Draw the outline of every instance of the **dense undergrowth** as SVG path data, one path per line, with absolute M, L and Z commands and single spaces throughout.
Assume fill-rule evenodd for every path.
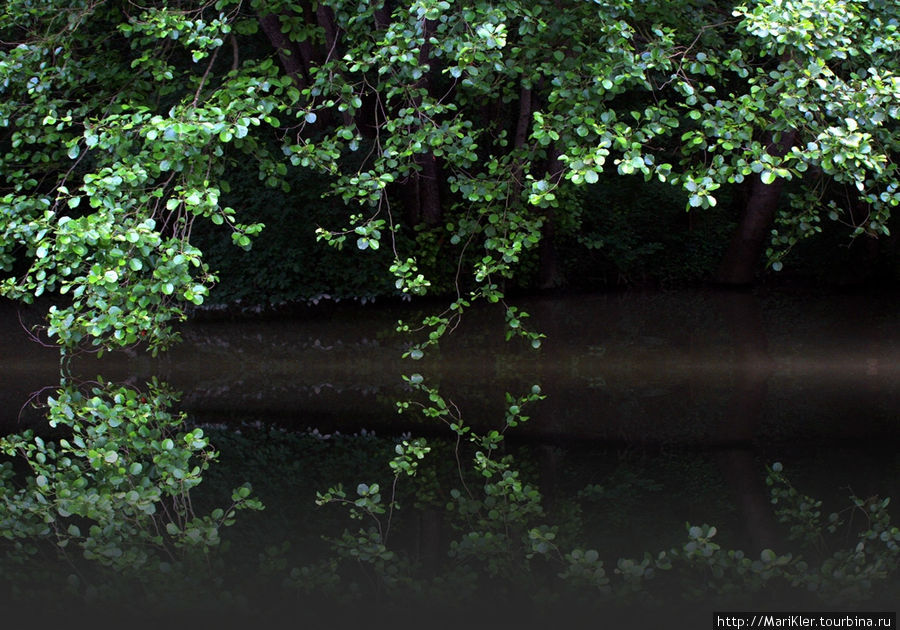
M 316 240 L 315 227 L 333 224 L 341 216 L 342 206 L 322 196 L 328 183 L 309 174 L 293 173 L 288 177 L 290 192 L 264 186 L 252 175 L 235 174 L 228 204 L 240 209 L 247 222 L 266 224 L 248 251 L 236 250 L 223 232 L 198 226 L 195 241 L 220 281 L 203 304 L 202 311 L 257 311 L 289 304 L 315 304 L 323 300 L 356 300 L 364 302 L 379 298 L 404 296 L 388 272 L 394 254 L 387 248 L 357 252 L 352 265 L 347 265 L 347 253 Z M 686 213 L 684 199 L 668 185 L 605 175 L 597 185 L 580 191 L 555 229 L 553 244 L 562 271 L 557 288 L 575 291 L 698 287 L 711 282 L 740 212 L 725 197 L 718 207 Z M 790 284 L 837 289 L 855 286 L 895 286 L 900 269 L 894 238 L 849 240 L 837 226 L 826 226 L 819 238 L 799 243 L 780 273 L 760 265 L 761 282 L 768 285 Z M 421 225 L 413 230 L 402 226 L 395 235 L 400 250 L 415 251 L 420 270 L 431 280 L 431 296 L 447 296 L 455 293 L 458 268 L 470 268 L 475 257 L 459 259 L 442 226 L 431 228 Z M 540 250 L 525 250 L 516 277 L 505 286 L 510 293 L 539 291 Z

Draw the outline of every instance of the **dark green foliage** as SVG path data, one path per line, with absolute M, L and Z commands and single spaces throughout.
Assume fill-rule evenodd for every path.
M 155 382 L 141 390 L 102 383 L 84 390 L 71 385 L 63 386 L 47 399 L 49 425 L 59 434 L 44 438 L 30 431 L 0 439 L 0 453 L 10 458 L 0 462 L 0 540 L 0 600 L 28 600 L 31 592 L 41 600 L 48 591 L 57 590 L 76 600 L 121 603 L 145 590 L 165 599 L 193 586 L 194 580 L 216 580 L 213 572 L 203 573 L 204 564 L 212 569 L 221 540 L 220 531 L 234 523 L 237 511 L 262 507 L 244 484 L 215 499 L 217 504 L 206 512 L 196 511 L 190 496 L 217 455 L 201 428 L 185 430 L 182 417 L 169 411 L 174 396 Z M 16 459 L 28 465 L 20 474 L 13 469 Z M 67 603 L 63 600 L 55 604 L 61 612 Z
M 567 284 L 582 289 L 617 286 L 681 286 L 705 282 L 711 277 L 734 228 L 735 215 L 726 198 L 718 206 L 700 212 L 693 210 L 685 212 L 686 197 L 670 186 L 657 182 L 646 182 L 634 177 L 627 178 L 603 175 L 596 185 L 586 188 L 572 203 L 574 210 L 560 217 L 555 242 L 564 262 Z
M 224 230 L 199 225 L 193 237 L 205 254 L 206 262 L 219 278 L 216 289 L 205 304 L 213 308 L 225 306 L 250 308 L 296 302 L 316 302 L 323 299 L 369 298 L 397 293 L 388 271 L 392 258 L 387 250 L 368 251 L 354 257 L 354 265 L 347 265 L 348 252 L 329 247 L 318 241 L 311 226 L 332 224 L 341 214 L 341 208 L 331 199 L 324 197 L 329 179 L 302 171 L 293 171 L 282 179 L 290 190 L 266 186 L 253 171 L 230 175 L 231 192 L 225 196 L 225 202 L 237 209 L 249 222 L 265 224 L 266 228 L 254 240 L 252 248 L 237 250 Z
M 449 292 L 453 297 L 446 310 L 397 329 L 422 335 L 404 355 L 417 360 L 449 334 L 475 299 L 501 304 L 506 336 L 540 349 L 544 334 L 527 329 L 528 315 L 504 300 L 508 288 L 554 272 L 544 238 L 551 233 L 570 274 L 596 283 L 693 281 L 706 273 L 735 217 L 708 213 L 701 223 L 674 208 L 718 210 L 748 182 L 793 182 L 789 202 L 780 204 L 767 258 L 778 270 L 786 253 L 829 221 L 843 221 L 852 236 L 889 236 L 890 214 L 900 202 L 898 174 L 898 8 L 894 2 L 826 0 L 736 3 L 724 11 L 714 2 L 411 1 L 399 2 L 240 0 L 132 3 L 12 0 L 0 16 L 0 292 L 25 303 L 52 294 L 47 330 L 65 359 L 75 353 L 149 345 L 154 352 L 177 338 L 171 324 L 206 302 L 219 273 L 226 274 L 220 304 Z M 558 581 L 576 583 L 576 591 L 642 602 L 652 597 L 655 577 L 667 572 L 689 593 L 770 593 L 785 583 L 826 595 L 857 593 L 896 570 L 898 530 L 889 524 L 885 502 L 853 501 L 870 523 L 813 571 L 800 557 L 766 550 L 755 560 L 715 543 L 716 527 L 688 525 L 685 544 L 606 565 L 599 550 L 580 547 L 545 507 L 541 491 L 504 448 L 507 432 L 529 419 L 522 410 L 544 396 L 537 384 L 522 396 L 506 393 L 502 427 L 476 435 L 458 408 L 418 372 L 405 380 L 420 399 L 399 404 L 450 430 L 456 488 L 439 472 L 419 475 L 434 448 L 414 437 L 395 444 L 382 474 L 317 491 L 317 502 L 347 507 L 354 527 L 330 536 L 334 555 L 286 570 L 278 545 L 263 552 L 263 563 L 300 597 L 380 598 L 403 605 L 410 596 L 448 595 L 453 605 L 480 591 L 553 600 Z M 177 592 L 190 593 L 195 583 L 167 579 L 174 565 L 203 566 L 217 591 L 219 528 L 233 523 L 235 509 L 261 507 L 244 485 L 231 492 L 231 506 L 197 514 L 191 494 L 214 455 L 206 438 L 169 411 L 167 396 L 154 386 L 145 393 L 101 383 L 87 393 L 69 386 L 49 402 L 50 424 L 69 432 L 56 443 L 27 432 L 0 440 L 3 451 L 28 462 L 22 477 L 4 464 L 0 531 L 21 567 L 41 549 L 74 565 L 74 579 L 48 573 L 63 590 L 107 604 L 116 592 L 91 589 L 83 577 L 118 570 L 129 593 Z M 403 501 L 451 511 L 453 569 L 439 580 L 418 580 L 417 557 L 398 544 Z M 809 530 L 818 516 L 802 496 L 778 490 L 783 515 Z M 365 262 L 348 262 L 313 242 L 356 251 Z M 223 241 L 257 254 L 224 253 Z M 782 490 L 786 481 L 773 468 L 771 484 Z M 91 569 L 69 556 L 79 548 Z M 578 509 L 560 511 L 577 523 Z

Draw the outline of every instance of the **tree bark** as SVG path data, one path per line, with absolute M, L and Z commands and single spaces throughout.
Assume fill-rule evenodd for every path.
M 528 138 L 530 125 L 532 117 L 532 89 L 526 88 L 523 83 L 520 87 L 519 109 L 514 140 L 514 149 L 518 152 L 524 148 Z M 512 171 L 512 184 L 509 193 L 513 203 L 518 203 L 523 188 L 523 166 L 521 158 L 517 158 Z
M 326 55 L 326 60 L 332 56 L 337 54 L 337 47 L 338 41 L 337 28 L 332 9 L 319 2 L 316 9 L 317 22 L 324 31 L 325 35 Z
M 440 184 L 443 174 L 434 152 L 427 151 L 413 156 L 414 163 L 419 167 L 417 173 L 412 173 L 406 183 L 406 192 L 405 196 L 407 201 L 406 216 L 407 221 L 411 226 L 423 221 L 428 226 L 436 226 L 442 221 L 443 215 Z M 423 19 L 422 27 L 425 43 L 419 50 L 419 67 L 430 65 L 431 44 L 427 42 L 434 25 Z M 430 94 L 432 89 L 432 79 L 433 69 L 429 67 L 429 71 L 424 73 L 414 87 L 423 88 Z M 421 106 L 421 100 L 417 96 L 414 100 L 416 107 Z
M 532 117 L 532 90 L 522 85 L 520 88 L 519 111 L 515 136 L 514 143 L 515 148 L 519 149 L 524 147 L 528 137 L 528 133 Z
M 785 180 L 779 178 L 770 184 L 764 184 L 759 175 L 754 175 L 752 179 L 746 205 L 732 239 L 720 265 L 715 278 L 718 283 L 728 285 L 748 285 L 753 282 L 767 237 L 771 229 Z M 775 142 L 772 133 L 767 134 L 768 144 L 767 153 L 777 157 L 783 157 L 789 150 L 796 136 L 796 131 L 783 132 L 779 141 Z
M 275 14 L 258 15 L 258 20 L 262 29 L 277 52 L 283 68 L 293 81 L 297 88 L 303 90 L 308 84 L 307 70 L 304 64 L 304 60 L 299 47 L 282 32 L 279 17 Z
M 375 25 L 376 30 L 386 30 L 390 24 L 391 20 L 391 10 L 386 2 L 381 9 L 377 9 L 374 11 Z
M 552 289 L 563 285 L 565 280 L 555 243 L 555 211 L 554 207 L 549 207 L 546 212 L 539 245 L 539 273 L 538 284 L 540 289 Z M 563 166 L 559 159 L 560 151 L 554 146 L 551 150 L 547 163 L 549 176 L 551 179 L 561 177 Z
M 440 170 L 436 162 L 436 158 L 431 152 L 415 155 L 414 160 L 421 170 L 411 175 L 404 184 L 405 210 L 405 220 L 410 227 L 424 222 L 428 226 L 438 225 L 442 219 L 441 197 L 439 180 Z

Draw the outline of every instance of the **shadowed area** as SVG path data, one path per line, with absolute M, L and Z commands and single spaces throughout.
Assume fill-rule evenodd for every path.
M 828 304 L 806 297 L 776 296 L 764 298 L 728 293 L 655 293 L 524 300 L 519 306 L 533 314 L 527 325 L 548 335 L 538 353 L 514 341 L 504 343 L 497 331 L 503 320 L 499 309 L 477 309 L 467 314 L 457 331 L 421 362 L 399 358 L 410 339 L 395 332 L 396 320 L 414 321 L 419 314 L 413 306 L 332 305 L 306 316 L 264 321 L 186 323 L 182 328 L 184 342 L 155 360 L 138 351 L 109 355 L 98 361 L 91 354 L 74 359 L 72 372 L 82 375 L 102 374 L 109 381 L 139 382 L 155 374 L 183 393 L 181 408 L 200 421 L 260 420 L 290 427 L 354 432 L 359 429 L 431 431 L 416 416 L 395 414 L 394 402 L 411 396 L 400 375 L 420 373 L 458 405 L 468 422 L 487 428 L 502 422 L 503 390 L 518 394 L 538 383 L 549 398 L 530 409 L 531 420 L 516 430 L 521 437 L 709 445 L 760 439 L 879 440 L 900 435 L 894 412 L 900 403 L 900 335 L 891 301 L 856 296 L 830 297 Z M 56 353 L 29 340 L 14 309 L 4 308 L 0 340 L 0 374 L 3 429 L 39 420 L 41 415 L 23 406 L 35 392 L 58 381 Z M 38 321 L 34 310 L 20 315 L 26 324 Z

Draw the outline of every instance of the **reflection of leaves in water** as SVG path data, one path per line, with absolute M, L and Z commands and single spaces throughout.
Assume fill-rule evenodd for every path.
M 619 502 L 628 499 L 634 499 L 640 492 L 658 492 L 663 489 L 663 485 L 651 479 L 642 477 L 629 468 L 619 466 L 609 477 L 605 484 L 590 484 L 577 493 L 578 498 L 593 501 L 606 500 Z
M 626 462 L 619 465 L 600 483 L 589 484 L 577 492 L 576 496 L 584 505 L 591 506 L 586 515 L 592 529 L 608 532 L 608 536 L 614 540 L 617 536 L 614 531 L 624 528 L 633 528 L 642 523 L 645 519 L 654 520 L 652 513 L 645 509 L 646 504 L 654 500 L 650 495 L 662 493 L 664 486 L 647 475 L 636 472 L 634 465 Z
M 168 411 L 175 396 L 154 381 L 143 390 L 99 382 L 87 392 L 73 386 L 63 386 L 47 400 L 48 421 L 53 432 L 43 437 L 30 430 L 0 439 L 2 453 L 26 463 L 28 468 L 16 473 L 12 460 L 0 463 L 0 537 L 12 542 L 1 548 L 3 566 L 28 566 L 35 571 L 17 574 L 11 582 L 5 569 L 0 576 L 1 597 L 30 588 L 39 595 L 56 589 L 80 596 L 121 598 L 128 589 L 159 589 L 160 594 L 178 586 L 173 579 L 182 567 L 195 568 L 212 559 L 213 550 L 220 545 L 220 529 L 234 524 L 236 510 L 262 508 L 246 485 L 232 490 L 230 503 L 204 514 L 195 510 L 190 496 L 216 455 L 202 429 L 186 429 L 183 418 Z M 69 566 L 63 571 L 42 561 L 53 557 Z
M 619 557 L 612 573 L 603 568 L 605 556 L 622 552 L 616 548 L 599 551 L 578 546 L 577 537 L 560 535 L 560 526 L 545 524 L 562 514 L 544 511 L 540 493 L 530 485 L 515 486 L 517 477 L 513 474 L 499 483 L 489 480 L 484 486 L 485 496 L 466 497 L 462 492 L 453 493 L 455 508 L 447 516 L 463 535 L 451 543 L 450 556 L 470 569 L 461 585 L 445 575 L 437 579 L 452 591 L 473 594 L 473 581 L 479 585 L 475 592 L 490 588 L 497 598 L 519 592 L 534 597 L 574 595 L 586 587 L 599 602 L 614 596 L 620 602 L 664 603 L 684 595 L 697 601 L 715 592 L 723 602 L 750 602 L 755 593 L 768 602 L 774 594 L 790 593 L 792 597 L 823 596 L 825 601 L 857 602 L 892 588 L 887 580 L 897 573 L 897 548 L 890 542 L 861 560 L 858 553 L 840 549 L 819 565 L 807 562 L 800 553 L 779 553 L 766 549 L 757 558 L 719 544 L 717 527 L 687 525 L 687 542 L 636 558 Z M 591 484 L 577 495 L 599 505 L 601 516 L 609 521 L 612 511 L 630 501 L 638 505 L 650 494 L 663 493 L 665 485 L 635 474 L 622 465 L 600 484 Z M 397 580 L 409 570 L 408 558 L 389 563 L 383 547 L 373 548 L 372 530 L 358 541 L 371 550 L 365 552 L 376 579 L 389 572 L 390 587 L 412 596 L 406 589 L 413 579 L 420 597 L 427 588 L 428 578 L 418 574 Z M 886 513 L 879 511 L 877 535 L 900 536 L 898 529 L 888 524 Z M 563 582 L 544 582 L 541 588 L 533 582 L 552 568 Z M 347 555 L 353 539 L 342 539 L 340 555 Z M 619 526 L 634 531 L 636 525 L 631 519 Z M 591 518 L 584 521 L 585 530 L 574 533 L 583 540 Z M 783 479 L 770 476 L 770 483 L 781 484 Z M 576 512 L 572 521 L 581 524 L 580 515 Z M 829 578 L 830 570 L 838 566 L 839 572 Z M 690 498 L 699 502 L 701 494 Z M 864 539 L 872 533 L 860 532 Z
M 646 523 L 657 519 L 661 500 L 676 521 L 683 513 L 673 495 L 690 477 L 708 477 L 709 462 L 681 464 L 654 459 L 649 467 L 626 458 L 589 485 L 559 493 L 549 508 L 537 488 L 540 451 L 507 446 L 527 475 L 478 480 L 478 475 L 466 477 L 476 499 L 463 501 L 450 440 L 431 440 L 435 457 L 399 485 L 391 537 L 386 541 L 364 521 L 355 521 L 339 510 L 314 508 L 315 489 L 340 482 L 347 496 L 355 499 L 364 478 L 367 490 L 380 484 L 379 498 L 365 497 L 364 509 L 387 504 L 391 473 L 387 465 L 404 439 L 382 438 L 368 432 L 351 436 L 318 432 L 292 433 L 260 425 L 234 429 L 204 427 L 223 451 L 219 466 L 208 471 L 204 493 L 194 496 L 194 509 L 204 511 L 238 479 L 249 479 L 270 509 L 256 517 L 239 519 L 231 533 L 238 544 L 215 565 L 218 581 L 210 582 L 202 597 L 214 597 L 216 589 L 235 588 L 255 607 L 289 604 L 294 615 L 307 606 L 338 600 L 395 602 L 401 606 L 433 602 L 439 593 L 449 596 L 442 603 L 470 601 L 501 604 L 521 592 L 550 607 L 570 597 L 579 602 L 668 602 L 675 592 L 702 599 L 711 591 L 740 602 L 753 591 L 765 594 L 788 578 L 803 588 L 817 575 L 819 564 L 804 565 L 800 553 L 769 552 L 751 557 L 727 548 L 713 526 L 689 526 L 656 523 L 668 533 L 663 540 Z M 847 594 L 862 580 L 876 588 L 891 576 L 890 556 L 872 554 L 854 565 L 852 554 L 835 559 L 829 567 L 864 567 L 839 583 Z M 564 479 L 589 479 L 596 460 L 557 450 L 553 458 L 566 464 Z M 723 501 L 721 486 L 707 481 L 687 487 L 692 502 L 710 505 Z M 655 547 L 651 553 L 628 554 L 622 541 L 641 532 L 640 547 Z M 602 522 L 605 531 L 620 530 L 618 535 L 596 537 L 593 526 Z M 817 583 L 821 593 L 830 588 L 826 578 Z M 334 542 L 333 549 L 321 543 L 322 534 Z M 846 549 L 848 541 L 840 541 L 835 549 Z M 883 520 L 883 511 L 871 514 Z M 228 575 L 236 582 L 220 581 Z M 226 609 L 235 603 L 219 603 Z

